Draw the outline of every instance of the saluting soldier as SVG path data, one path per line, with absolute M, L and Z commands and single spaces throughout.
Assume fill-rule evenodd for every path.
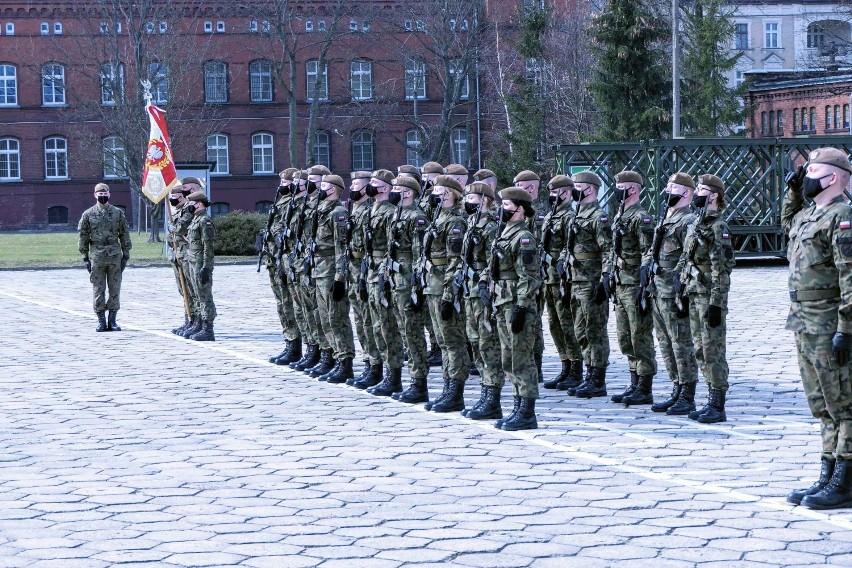
M 790 177 L 782 209 L 782 222 L 790 239 L 788 247 L 790 307 L 786 328 L 794 333 L 803 386 L 811 412 L 819 420 L 822 441 L 821 470 L 819 478 L 810 488 L 794 491 L 787 497 L 787 501 L 816 509 L 852 508 L 852 208 L 844 195 L 849 185 L 852 168 L 845 152 L 834 148 L 819 148 L 811 152 L 806 167 Z M 804 198 L 813 201 L 805 207 Z
M 183 235 L 184 247 L 181 256 L 184 260 L 182 262 L 182 268 L 187 285 L 187 289 L 192 303 L 190 309 L 191 313 L 195 314 L 195 319 L 190 321 L 190 324 L 177 334 L 185 338 L 189 338 L 202 330 L 202 319 L 201 315 L 198 311 L 199 300 L 195 295 L 194 289 L 189 281 L 192 270 L 191 264 L 186 253 L 186 249 L 188 245 L 188 231 L 189 225 L 194 218 L 193 208 L 189 208 L 185 213 L 184 226 L 181 233 Z M 204 192 L 204 184 L 199 178 L 192 176 L 183 178 L 182 183 L 183 191 L 187 197 L 191 194 L 198 192 Z M 186 201 L 184 207 L 190 202 Z
M 78 225 L 79 237 L 78 247 L 90 276 L 90 281 L 93 286 L 93 307 L 98 319 L 97 332 L 112 331 L 122 331 L 116 321 L 116 316 L 120 306 L 120 291 L 123 271 L 127 264 L 132 246 L 127 222 L 123 211 L 109 203 L 110 189 L 107 184 L 99 183 L 94 187 L 94 195 L 97 203 L 83 213 Z M 109 299 L 105 298 L 108 287 Z M 105 312 L 109 312 L 108 321 Z
M 202 324 L 199 331 L 189 336 L 189 339 L 196 341 L 215 341 L 213 322 L 218 314 L 213 300 L 212 291 L 214 260 L 214 248 L 215 231 L 213 222 L 207 214 L 207 209 L 210 204 L 209 199 L 203 191 L 196 191 L 187 197 L 190 204 L 186 206 L 192 209 L 194 216 L 188 228 L 188 243 L 187 256 L 190 266 L 190 281 L 197 304 L 197 311 L 200 315 Z
M 192 212 L 184 206 L 189 202 L 185 198 L 192 192 L 180 183 L 171 189 L 168 197 L 171 210 L 167 232 L 169 245 L 173 256 L 172 260 L 176 283 L 180 294 L 189 310 L 189 315 L 185 317 L 184 325 L 171 330 L 174 334 L 181 335 L 189 328 L 195 326 L 200 318 L 194 311 L 195 300 L 190 293 L 191 289 L 187 281 L 189 277 L 189 268 L 186 255 L 188 227 L 193 217 Z

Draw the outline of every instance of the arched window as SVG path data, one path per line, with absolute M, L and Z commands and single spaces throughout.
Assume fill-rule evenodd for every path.
M 205 64 L 204 69 L 205 102 L 210 103 L 228 103 L 228 81 L 227 64 L 220 61 L 210 61 Z
M 48 208 L 48 224 L 55 225 L 67 225 L 69 220 L 68 217 L 68 208 L 64 206 L 53 206 Z
M 0 181 L 7 181 L 20 180 L 20 142 L 14 138 L 0 138 Z
M 414 166 L 421 167 L 424 162 L 421 151 L 422 145 L 422 140 L 420 131 L 416 129 L 411 129 L 406 132 L 406 163 Z
M 273 138 L 272 134 L 266 133 L 256 133 L 252 137 L 253 174 L 265 174 L 274 173 L 274 157 Z
M 249 67 L 250 81 L 250 98 L 251 102 L 273 102 L 272 73 L 272 67 L 270 61 L 259 60 L 251 62 Z
M 810 23 L 807 28 L 807 47 L 821 49 L 830 47 L 834 45 L 845 45 L 849 43 L 852 35 L 852 26 L 849 22 L 840 20 L 825 20 Z
M 323 165 L 330 168 L 330 134 L 326 131 L 317 131 L 315 134 L 315 139 L 314 150 L 312 159 L 314 165 Z
M 41 72 L 43 105 L 48 106 L 59 106 L 66 104 L 65 89 L 65 79 L 64 68 L 61 64 L 55 63 L 49 63 L 42 66 Z
M 46 138 L 44 142 L 45 174 L 46 179 L 68 179 L 67 140 L 63 137 L 57 137 Z
M 17 105 L 17 85 L 16 66 L 9 64 L 0 64 L 0 106 L 10 106 Z
M 114 136 L 103 139 L 103 174 L 105 178 L 127 178 L 127 169 L 126 150 L 120 138 Z
M 364 170 L 365 171 L 373 171 L 374 167 L 374 153 L 373 134 L 369 131 L 360 131 L 353 134 L 352 141 L 352 169 L 356 171 Z
M 227 135 L 223 134 L 213 134 L 207 137 L 207 161 L 211 162 L 215 162 L 215 167 L 211 170 L 211 174 L 225 175 L 229 173 L 229 140 Z

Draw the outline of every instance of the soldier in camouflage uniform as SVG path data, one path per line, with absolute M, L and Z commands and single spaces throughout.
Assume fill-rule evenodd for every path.
M 208 198 L 204 192 L 198 191 L 189 195 L 187 199 L 190 203 L 187 207 L 192 208 L 194 217 L 188 228 L 188 243 L 187 256 L 190 266 L 190 284 L 193 289 L 193 295 L 197 298 L 196 311 L 200 314 L 202 323 L 201 328 L 198 332 L 190 335 L 189 339 L 197 341 L 215 341 L 213 325 L 217 313 L 212 294 L 212 289 L 214 261 L 214 248 L 215 231 L 212 219 L 205 213 L 210 203 Z
M 127 221 L 122 210 L 109 204 L 110 193 L 109 186 L 100 182 L 93 190 L 97 203 L 83 213 L 78 225 L 79 237 L 79 251 L 83 257 L 83 261 L 90 275 L 90 281 L 93 286 L 93 302 L 98 321 L 97 332 L 122 331 L 116 322 L 116 314 L 120 307 L 120 293 L 122 274 L 129 259 L 129 252 L 132 248 Z M 104 298 L 109 287 L 109 299 Z M 109 310 L 108 322 L 104 310 Z
M 514 403 L 513 411 L 507 418 L 498 420 L 494 426 L 504 430 L 512 431 L 537 428 L 535 402 L 538 397 L 538 379 L 534 353 L 529 349 L 536 339 L 535 321 L 540 317 L 536 314 L 538 289 L 542 286 L 540 254 L 535 238 L 524 219 L 535 215 L 530 194 L 525 189 L 513 187 L 502 190 L 499 195 L 502 201 L 501 217 L 505 225 L 495 243 L 495 253 L 490 257 L 488 271 L 498 334 L 500 340 L 503 369 L 513 385 Z
M 822 440 L 821 472 L 819 479 L 812 487 L 792 492 L 787 499 L 814 509 L 852 508 L 852 208 L 843 194 L 849 186 L 852 167 L 845 152 L 832 148 L 820 148 L 811 152 L 807 167 L 788 177 L 788 188 L 782 208 L 782 222 L 790 239 L 788 247 L 790 307 L 786 328 L 794 333 L 803 386 L 813 416 L 819 420 Z M 813 204 L 805 207 L 804 198 L 813 199 Z
M 578 203 L 576 217 L 572 222 L 567 244 L 561 258 L 565 272 L 571 272 L 571 310 L 574 320 L 575 333 L 581 347 L 587 370 L 584 380 L 576 389 L 571 388 L 567 391 L 569 395 L 585 398 L 601 397 L 606 395 L 605 375 L 610 351 L 607 327 L 609 308 L 607 300 L 606 285 L 609 275 L 603 271 L 605 259 L 612 245 L 612 232 L 609 215 L 598 205 L 598 191 L 603 181 L 593 172 L 585 171 L 573 175 L 572 199 Z
M 689 418 L 704 423 L 726 422 L 725 403 L 729 372 L 726 356 L 726 319 L 728 295 L 730 287 L 730 274 L 735 264 L 730 229 L 721 214 L 724 203 L 724 182 L 714 174 L 700 176 L 692 204 L 701 212 L 687 230 L 683 253 L 675 270 L 675 293 L 682 298 L 687 296 L 691 332 L 696 350 L 696 361 L 708 385 L 708 402 L 702 409 L 694 410 L 687 414 Z
M 167 232 L 168 244 L 173 255 L 172 262 L 178 291 L 184 300 L 185 310 L 185 320 L 183 325 L 171 330 L 173 334 L 180 335 L 188 328 L 193 326 L 200 319 L 197 314 L 193 312 L 195 301 L 190 295 L 190 289 L 187 282 L 189 271 L 186 254 L 188 227 L 193 217 L 192 212 L 184 206 L 188 203 L 186 197 L 193 192 L 183 185 L 176 185 L 171 189 L 168 197 L 170 208 L 169 222 Z
M 657 371 L 653 334 L 653 318 L 650 312 L 641 310 L 637 304 L 640 283 L 639 272 L 643 254 L 653 245 L 654 220 L 640 202 L 643 178 L 637 171 L 623 171 L 615 176 L 616 185 L 614 196 L 620 208 L 613 222 L 613 247 L 603 272 L 610 274 L 608 289 L 610 296 L 614 298 L 614 308 L 618 341 L 621 352 L 628 360 L 631 381 L 627 389 L 622 393 L 611 396 L 611 401 L 628 405 L 653 404 L 652 386 L 653 378 Z
M 187 291 L 190 301 L 190 313 L 194 315 L 183 329 L 179 329 L 177 335 L 188 338 L 202 330 L 202 319 L 201 314 L 197 312 L 198 298 L 194 296 L 195 292 L 189 280 L 192 269 L 186 251 L 188 244 L 188 232 L 189 226 L 194 217 L 193 211 L 189 208 L 182 212 L 183 218 L 179 228 L 179 233 L 176 240 L 180 249 L 182 240 L 182 251 L 179 255 L 182 259 L 181 264 Z M 182 179 L 183 192 L 186 196 L 198 192 L 204 192 L 204 185 L 198 178 L 190 176 Z M 185 200 L 184 207 L 189 203 Z
M 275 297 L 277 311 L 285 340 L 285 348 L 280 354 L 269 359 L 270 362 L 279 365 L 285 365 L 299 360 L 302 356 L 301 334 L 294 315 L 292 299 L 287 281 L 286 258 L 283 254 L 286 229 L 293 214 L 294 201 L 293 190 L 293 176 L 298 170 L 294 168 L 288 168 L 279 173 L 279 185 L 274 206 L 273 218 L 270 237 L 265 242 L 267 249 L 266 264 L 271 287 Z
M 433 219 L 433 210 L 429 203 L 429 197 L 431 194 L 435 179 L 440 175 L 444 175 L 444 169 L 442 165 L 436 162 L 427 162 L 421 167 L 422 177 L 421 182 L 423 189 L 418 205 L 428 219 Z M 428 363 L 430 367 L 442 367 L 442 355 L 432 323 L 431 318 L 425 314 L 423 318 L 425 327 L 430 339 L 430 349 L 428 355 Z
M 653 277 L 647 288 L 652 297 L 654 326 L 662 357 L 673 386 L 672 393 L 667 400 L 652 404 L 651 410 L 655 412 L 665 412 L 669 415 L 686 415 L 695 409 L 694 398 L 697 379 L 697 366 L 693 341 L 686 312 L 678 310 L 675 300 L 673 277 L 675 268 L 683 252 L 683 246 L 688 225 L 696 218 L 689 210 L 694 190 L 694 180 L 686 173 L 680 172 L 670 176 L 664 195 L 667 201 L 667 214 L 657 229 L 658 233 L 654 238 L 660 240 L 658 260 L 653 258 L 653 249 L 645 253 L 640 270 L 640 282 L 647 282 Z
M 570 302 L 561 302 L 562 293 L 560 269 L 558 260 L 567 243 L 568 228 L 575 214 L 571 206 L 571 192 L 574 186 L 573 181 L 568 176 L 557 175 L 548 182 L 549 200 L 552 209 L 545 217 L 542 230 L 542 261 L 545 277 L 543 288 L 544 301 L 548 314 L 549 330 L 562 364 L 561 371 L 557 376 L 542 385 L 547 389 L 568 390 L 579 386 L 583 376 L 583 355 L 575 334 L 573 316 L 571 312 Z

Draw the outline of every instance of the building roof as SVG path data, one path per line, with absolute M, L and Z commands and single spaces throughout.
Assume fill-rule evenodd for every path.
M 848 83 L 852 83 L 852 68 L 841 68 L 834 70 L 790 71 L 751 71 L 745 73 L 746 79 L 750 81 L 748 90 L 753 93 L 758 92 L 773 91 L 781 89 L 808 87 L 815 87 Z

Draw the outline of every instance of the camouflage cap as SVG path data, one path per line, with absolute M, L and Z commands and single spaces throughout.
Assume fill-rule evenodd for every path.
M 337 175 L 333 174 L 323 176 L 322 182 L 326 182 L 334 185 L 341 189 L 345 189 L 345 185 L 341 177 Z
M 415 166 L 411 165 L 402 165 L 397 168 L 397 174 L 407 174 L 414 177 L 418 180 L 422 179 L 421 178 L 421 173 L 419 169 Z
M 850 163 L 848 155 L 842 150 L 831 147 L 821 147 L 810 152 L 808 163 L 830 165 L 844 170 L 852 174 L 852 166 Z
M 491 198 L 492 200 L 496 197 L 494 191 L 491 186 L 480 181 L 476 181 L 467 186 L 466 191 L 467 194 L 476 194 Z
M 496 178 L 496 174 L 492 171 L 488 169 L 480 169 L 474 173 L 473 178 L 476 181 L 482 181 L 489 178 L 494 177 Z
M 582 171 L 577 173 L 572 176 L 573 181 L 575 184 L 579 183 L 583 183 L 593 185 L 599 188 L 603 183 L 601 179 L 598 175 L 591 171 Z
M 398 177 L 392 180 L 392 186 L 399 186 L 414 191 L 419 196 L 421 192 L 421 187 L 417 180 L 413 178 L 409 177 Z
M 422 174 L 444 174 L 444 169 L 442 165 L 436 162 L 426 162 L 421 168 Z
M 197 202 L 202 202 L 205 206 L 209 206 L 210 202 L 209 199 L 205 193 L 201 191 L 197 191 L 190 194 L 187 198 L 188 201 Z
M 720 195 L 724 196 L 725 186 L 724 181 L 718 176 L 711 174 L 704 174 L 699 177 L 698 184 L 707 186 L 711 190 Z
M 279 177 L 288 181 L 292 181 L 295 173 L 299 171 L 297 168 L 291 168 L 287 168 L 279 172 Z
M 634 183 L 642 185 L 644 181 L 642 175 L 635 171 L 630 170 L 626 170 L 619 173 L 615 175 L 615 183 Z
M 463 190 L 461 184 L 453 178 L 446 175 L 442 175 L 435 178 L 434 186 L 441 186 L 451 190 L 457 194 L 457 196 L 461 196 L 463 194 Z
M 682 172 L 677 172 L 679 173 L 672 174 L 668 180 L 668 182 L 692 188 L 695 189 L 695 184 L 693 179 L 688 173 Z
M 384 169 L 380 169 L 372 172 L 371 177 L 379 180 L 390 185 L 395 177 L 391 171 Z
M 350 177 L 352 180 L 361 179 L 369 179 L 372 177 L 372 173 L 367 171 L 354 171 L 356 172 L 351 172 Z
M 533 181 L 540 181 L 540 176 L 534 172 L 530 170 L 523 170 L 517 174 L 513 180 L 513 183 L 517 184 L 518 182 Z
M 323 175 L 321 176 L 330 175 L 332 172 L 328 168 L 322 165 L 315 165 L 307 169 L 309 175 Z
M 516 201 L 523 203 L 532 204 L 532 197 L 525 189 L 517 187 L 509 187 L 500 191 L 499 194 L 500 199 L 504 199 Z
M 570 177 L 563 175 L 555 175 L 549 182 L 547 188 L 549 190 L 557 190 L 563 188 L 571 188 L 575 185 L 573 181 Z

